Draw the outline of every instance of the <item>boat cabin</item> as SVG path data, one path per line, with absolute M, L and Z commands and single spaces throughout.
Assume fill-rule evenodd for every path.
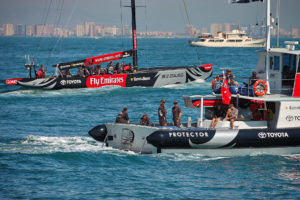
M 269 86 L 271 94 L 283 94 L 289 96 L 300 97 L 300 50 L 295 50 L 295 46 L 298 42 L 285 41 L 286 48 L 271 48 L 269 52 L 269 61 L 270 65 L 268 71 L 266 68 L 266 55 L 265 57 L 266 52 L 262 51 L 258 52 L 260 57 L 256 69 L 256 73 L 257 71 L 259 77 L 264 79 L 266 76 L 266 72 L 269 71 Z

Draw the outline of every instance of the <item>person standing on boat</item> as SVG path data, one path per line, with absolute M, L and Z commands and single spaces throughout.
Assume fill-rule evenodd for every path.
M 159 122 L 160 126 L 167 126 L 167 122 L 166 117 L 167 112 L 164 106 L 165 105 L 165 101 L 163 98 L 161 101 L 160 107 L 159 105 L 158 112 Z
M 122 111 L 117 115 L 116 119 L 116 123 L 121 123 L 128 124 L 130 123 L 128 115 L 128 111 L 127 107 L 124 107 Z
M 218 121 L 222 120 L 224 118 L 225 114 L 224 110 L 221 105 L 222 104 L 217 104 L 214 108 L 214 117 L 212 119 L 211 128 L 215 128 L 216 124 L 217 126 Z
M 229 86 L 231 86 L 231 84 L 238 85 L 238 83 L 234 80 L 235 76 L 233 74 L 231 69 L 226 69 L 225 74 L 225 76 L 227 80 Z M 216 79 L 219 79 L 217 80 L 221 79 L 221 83 L 222 82 L 224 74 L 224 71 L 223 74 L 221 74 L 217 76 L 216 75 Z
M 141 119 L 140 120 L 140 125 L 143 125 L 150 126 L 151 123 L 149 118 L 148 118 L 147 114 L 144 113 Z
M 95 70 L 95 75 L 100 75 L 100 71 L 101 65 L 99 64 L 98 63 L 95 67 L 94 72 Z
M 124 62 L 121 62 L 120 65 L 120 73 L 123 73 L 124 71 Z
M 261 79 L 256 75 L 258 74 L 254 71 L 253 70 L 252 75 L 249 79 L 249 86 L 253 85 L 258 79 Z
M 236 119 L 238 115 L 238 109 L 233 106 L 235 105 L 231 104 L 230 104 L 227 111 L 226 115 L 225 120 L 230 120 L 230 128 L 233 129 L 234 122 Z
M 176 101 L 173 102 L 174 105 L 172 109 L 173 118 L 174 124 L 174 126 L 180 127 L 181 123 L 180 124 L 181 116 L 182 114 L 181 109 L 178 105 L 178 102 Z
M 43 65 L 42 64 L 40 68 L 36 73 L 36 77 L 39 78 L 45 78 L 45 70 Z
M 114 62 L 110 61 L 107 67 L 107 71 L 109 75 L 110 73 L 112 75 L 114 72 L 114 68 L 113 63 Z

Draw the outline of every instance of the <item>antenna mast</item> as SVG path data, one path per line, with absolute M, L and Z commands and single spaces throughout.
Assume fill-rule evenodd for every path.
M 136 13 L 135 4 L 135 0 L 131 0 L 131 4 L 132 20 L 132 33 L 133 49 L 133 65 L 136 69 L 138 65 L 137 60 L 137 45 L 136 28 Z

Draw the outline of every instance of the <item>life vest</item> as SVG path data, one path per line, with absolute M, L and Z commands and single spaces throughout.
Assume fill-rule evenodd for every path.
M 218 76 L 219 77 L 217 77 L 212 81 L 212 85 L 211 86 L 213 90 L 215 89 L 214 86 L 216 81 L 222 82 L 223 80 L 223 78 Z
M 42 70 L 40 70 L 35 74 L 37 74 L 37 78 L 42 78 L 43 77 L 43 73 Z
M 265 81 L 260 79 L 261 80 L 257 80 L 253 85 L 253 91 L 256 96 L 262 96 L 266 94 L 268 87 L 267 89 L 267 85 Z
M 126 65 L 123 67 L 124 71 L 128 71 L 130 68 L 130 66 L 128 65 Z

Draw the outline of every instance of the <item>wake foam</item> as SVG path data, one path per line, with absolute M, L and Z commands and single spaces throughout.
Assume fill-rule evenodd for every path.
M 93 139 L 89 137 L 82 137 L 78 136 L 70 137 L 53 137 L 39 136 L 29 135 L 23 139 L 10 142 L 11 143 L 0 143 L 0 152 L 5 153 L 11 153 L 34 154 L 49 154 L 59 152 L 69 153 L 70 152 L 98 152 L 108 150 L 112 150 L 112 148 L 107 147 L 102 143 L 98 142 Z
M 75 96 L 80 95 L 80 96 L 84 95 L 88 96 L 90 95 L 105 94 L 121 88 L 118 86 L 104 86 L 106 87 L 92 88 L 86 88 L 68 89 L 54 90 L 34 89 L 22 89 L 22 88 L 15 90 L 11 91 L 7 91 L 0 94 L 0 97 L 25 97 L 23 96 L 30 97 L 38 97 L 38 98 L 42 97 L 46 97 L 69 96 Z

